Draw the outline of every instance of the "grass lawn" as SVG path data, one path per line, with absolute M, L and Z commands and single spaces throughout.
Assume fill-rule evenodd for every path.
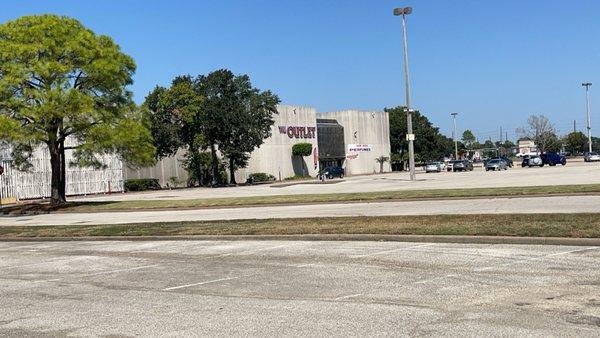
M 216 207 L 285 204 L 346 202 L 399 200 L 440 199 L 455 198 L 471 198 L 525 196 L 594 193 L 600 193 L 600 184 L 588 184 L 584 185 L 561 185 L 514 187 L 454 189 L 418 190 L 351 193 L 319 194 L 293 195 L 260 196 L 231 198 L 220 198 L 177 200 L 140 200 L 109 202 L 75 202 L 64 207 L 59 211 L 68 212 L 94 212 L 162 209 L 187 209 Z
M 205 235 L 288 235 L 311 234 L 373 234 L 452 235 L 516 236 L 533 237 L 600 238 L 600 214 L 520 214 L 518 215 L 458 215 L 379 217 L 358 217 L 250 220 L 157 223 L 143 224 L 109 225 L 46 226 L 18 227 L 0 227 L 0 238 L 21 237 L 72 237 L 95 236 L 176 236 Z

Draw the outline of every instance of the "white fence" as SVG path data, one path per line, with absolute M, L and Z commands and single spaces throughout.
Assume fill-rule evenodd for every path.
M 32 199 L 49 197 L 51 189 L 51 170 L 49 153 L 45 147 L 41 147 L 34 152 L 30 161 L 34 167 L 29 171 L 23 172 L 16 170 L 10 161 L 3 160 L 4 174 L 0 176 L 0 198 Z M 66 175 L 66 195 L 82 195 L 123 191 L 123 163 L 115 156 L 109 155 L 100 157 L 106 168 L 102 169 L 71 167 L 68 164 L 72 158 L 72 151 L 66 151 L 67 170 Z

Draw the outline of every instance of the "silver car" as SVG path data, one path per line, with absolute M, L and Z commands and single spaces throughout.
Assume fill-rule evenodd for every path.
M 586 152 L 584 156 L 584 161 L 587 162 L 591 162 L 600 161 L 600 155 L 596 152 Z
M 507 170 L 507 165 L 505 161 L 500 159 L 494 159 L 488 161 L 485 166 L 485 170 L 488 171 L 492 170 L 493 171 Z
M 435 172 L 441 172 L 442 170 L 442 164 L 439 162 L 430 162 L 425 165 L 425 169 L 426 173 Z

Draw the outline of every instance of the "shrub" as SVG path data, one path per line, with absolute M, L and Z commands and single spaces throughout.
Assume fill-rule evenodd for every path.
M 272 175 L 265 173 L 260 172 L 258 173 L 251 173 L 248 178 L 248 181 L 253 182 L 262 182 L 275 181 L 275 177 Z
M 160 190 L 161 188 L 160 184 L 158 179 L 148 178 L 143 179 L 129 179 L 124 182 L 124 189 L 126 192 L 131 191 L 137 191 L 156 190 Z
M 287 181 L 302 180 L 304 180 L 312 178 L 310 175 L 295 175 L 293 176 L 287 177 L 283 180 Z
M 293 145 L 292 150 L 292 154 L 295 156 L 310 156 L 312 153 L 312 147 L 313 147 L 311 143 L 301 142 L 303 143 L 298 143 Z

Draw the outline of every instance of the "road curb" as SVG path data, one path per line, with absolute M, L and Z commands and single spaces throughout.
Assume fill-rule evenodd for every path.
M 209 235 L 187 236 L 104 236 L 82 237 L 12 237 L 0 238 L 0 242 L 54 242 L 77 241 L 183 241 L 196 240 L 200 241 L 217 240 L 226 241 L 269 240 L 292 241 L 375 241 L 408 242 L 446 243 L 479 244 L 510 244 L 533 245 L 555 245 L 578 246 L 600 246 L 600 238 L 568 238 L 546 237 L 523 237 L 501 236 L 461 236 L 439 235 L 380 235 L 356 234 L 317 235 L 307 234 L 303 235 Z

